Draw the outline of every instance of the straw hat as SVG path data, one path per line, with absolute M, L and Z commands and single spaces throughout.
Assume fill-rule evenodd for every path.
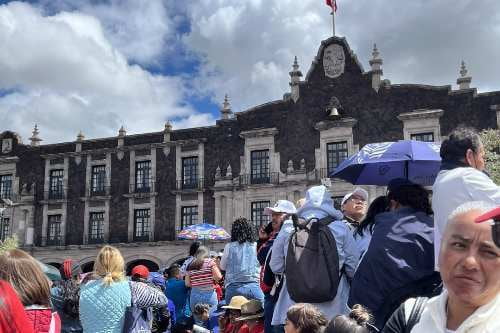
M 251 300 L 241 306 L 241 316 L 236 319 L 238 321 L 248 320 L 253 319 L 260 318 L 264 317 L 264 312 L 261 301 L 256 300 Z
M 229 305 L 221 307 L 224 309 L 230 309 L 237 310 L 241 310 L 243 304 L 247 303 L 248 301 L 249 300 L 242 296 L 236 296 L 232 297 L 230 302 Z

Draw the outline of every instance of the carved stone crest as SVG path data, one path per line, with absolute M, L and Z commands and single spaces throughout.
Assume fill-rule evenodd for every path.
M 323 56 L 323 65 L 326 76 L 330 78 L 336 78 L 344 73 L 345 63 L 345 54 L 342 46 L 337 44 L 332 44 L 325 48 Z
M 12 138 L 2 139 L 2 153 L 8 153 L 12 151 Z

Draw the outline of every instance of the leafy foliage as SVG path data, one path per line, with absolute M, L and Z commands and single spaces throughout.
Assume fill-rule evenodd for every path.
M 0 254 L 6 251 L 17 248 L 18 246 L 18 240 L 16 236 L 12 237 L 10 237 L 5 239 L 4 241 L 0 241 Z
M 500 184 L 500 130 L 488 129 L 489 130 L 484 130 L 480 133 L 481 137 L 485 150 L 486 169 L 490 175 L 492 179 L 496 184 Z

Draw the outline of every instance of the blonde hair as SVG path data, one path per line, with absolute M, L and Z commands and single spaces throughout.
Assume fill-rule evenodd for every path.
M 49 306 L 50 302 L 50 287 L 49 280 L 42 271 L 41 264 L 34 259 L 30 254 L 18 249 L 13 249 L 3 252 L 0 256 L 0 279 L 7 281 L 12 285 L 22 302 L 24 306 L 36 305 Z
M 121 281 L 125 279 L 124 268 L 124 260 L 120 252 L 117 248 L 107 245 L 105 245 L 98 254 L 94 266 L 94 274 L 102 278 L 104 284 L 109 286 L 112 283 Z

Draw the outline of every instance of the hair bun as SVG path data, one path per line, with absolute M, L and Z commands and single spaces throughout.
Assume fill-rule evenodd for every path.
M 349 317 L 354 320 L 361 326 L 366 326 L 366 324 L 371 322 L 372 317 L 370 313 L 366 308 L 359 304 L 355 304 L 357 305 L 354 305 L 350 313 L 349 312 Z

